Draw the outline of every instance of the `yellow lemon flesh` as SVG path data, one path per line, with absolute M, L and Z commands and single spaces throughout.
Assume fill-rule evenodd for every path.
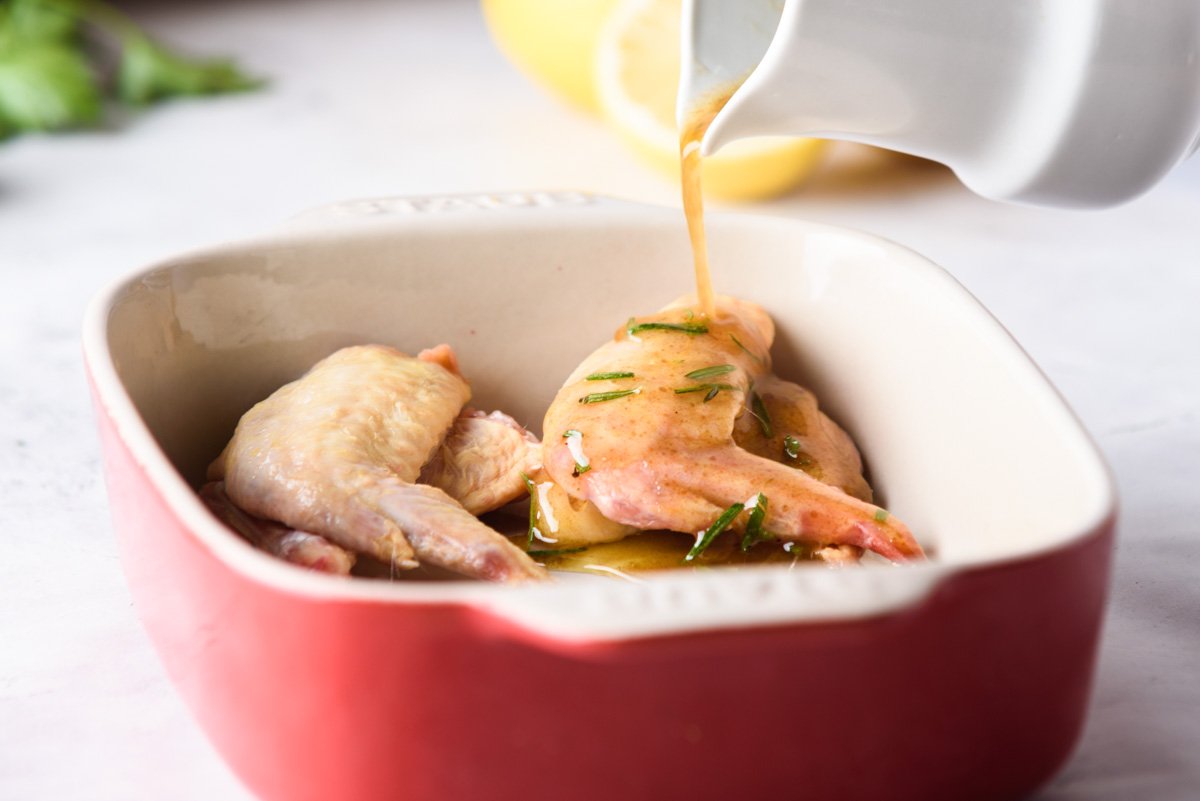
M 492 36 L 504 54 L 520 68 L 536 80 L 576 105 L 593 112 L 599 111 L 595 93 L 594 66 L 598 34 L 618 0 L 482 0 L 484 16 Z
M 622 0 L 601 30 L 596 48 L 596 95 L 604 115 L 647 160 L 668 174 L 679 175 L 679 136 L 675 119 L 675 101 L 679 78 L 680 5 L 678 0 Z M 784 194 L 808 177 L 819 163 L 825 144 L 822 140 L 767 137 L 732 142 L 715 155 L 705 158 L 701 172 L 704 195 L 729 200 L 756 200 Z

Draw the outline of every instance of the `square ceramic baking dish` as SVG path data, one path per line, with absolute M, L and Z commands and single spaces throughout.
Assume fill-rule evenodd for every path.
M 137 609 L 175 684 L 220 753 L 249 787 L 266 799 L 741 798 L 1016 800 L 1048 779 L 1067 757 L 1080 731 L 1089 692 L 1109 571 L 1116 501 L 1107 468 L 1070 410 L 1003 328 L 949 275 L 912 252 L 872 236 L 812 223 L 746 216 L 712 217 L 709 234 L 718 290 L 762 302 L 778 323 L 777 372 L 809 385 L 860 445 L 881 502 L 906 521 L 931 552 L 927 564 L 839 569 L 768 567 L 645 575 L 643 583 L 583 578 L 523 589 L 474 583 L 347 580 L 299 570 L 254 550 L 211 518 L 193 492 L 244 410 L 336 347 L 378 341 L 412 352 L 445 341 L 454 345 L 480 405 L 505 409 L 536 430 L 556 387 L 578 361 L 632 314 L 650 312 L 689 289 L 689 254 L 680 212 L 572 194 L 549 193 L 360 200 L 317 210 L 262 238 L 183 256 L 139 271 L 96 299 L 87 315 L 85 349 L 102 438 L 115 528 Z

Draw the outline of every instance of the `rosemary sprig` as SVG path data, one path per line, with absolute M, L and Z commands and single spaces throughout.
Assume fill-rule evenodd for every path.
M 711 378 L 729 373 L 736 369 L 733 365 L 727 364 L 716 365 L 691 371 L 685 374 L 686 378 L 697 380 L 701 380 Z
M 528 528 L 528 544 L 531 545 L 535 542 L 535 534 L 538 515 L 539 517 L 539 505 L 538 494 L 536 485 L 530 477 L 525 473 L 521 471 L 521 475 L 530 498 L 530 506 Z
M 700 537 L 696 543 L 684 558 L 684 562 L 691 562 L 706 550 L 717 536 L 723 532 L 744 509 L 744 503 L 735 503 L 723 512 L 717 519 Z
M 704 323 L 679 323 L 655 322 L 637 323 L 631 318 L 626 329 L 628 335 L 632 336 L 644 331 L 661 330 L 678 332 L 692 335 L 707 334 L 709 329 Z
M 751 384 L 749 392 L 749 399 L 750 403 L 749 410 L 758 422 L 762 433 L 765 438 L 769 439 L 773 437 L 773 427 L 771 419 L 762 399 Z
M 632 378 L 636 376 L 633 372 L 623 371 L 617 372 L 598 372 L 586 376 L 585 380 L 590 381 L 611 380 Z
M 738 391 L 740 388 L 734 385 L 723 383 L 704 383 L 691 386 L 673 389 L 675 394 L 685 394 L 703 391 L 707 391 L 703 402 L 707 403 L 716 397 L 719 392 L 723 390 L 730 391 Z
M 744 352 L 761 365 L 765 365 L 765 360 L 748 349 L 734 334 L 730 334 L 732 341 Z
M 609 401 L 632 395 L 640 394 L 641 390 L 641 386 L 633 389 L 614 390 L 605 392 L 593 393 L 588 394 L 579 399 L 578 403 L 585 404 L 597 403 Z
M 768 501 L 767 497 L 761 492 L 756 495 L 755 504 L 749 515 L 746 528 L 740 546 L 741 552 L 746 552 L 758 542 L 770 536 L 763 531 L 763 522 L 767 513 Z
M 582 454 L 582 433 L 574 428 L 563 432 L 563 437 L 567 442 L 568 447 L 574 459 L 575 463 L 573 470 L 573 476 L 577 477 L 587 472 L 591 469 L 590 461 Z

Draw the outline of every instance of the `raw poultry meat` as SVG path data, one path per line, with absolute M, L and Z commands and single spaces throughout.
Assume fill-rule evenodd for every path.
M 450 349 L 443 345 L 412 358 L 384 345 L 347 347 L 322 360 L 300 379 L 283 387 L 244 414 L 228 446 L 210 470 L 210 480 L 223 479 L 226 493 L 237 506 L 256 517 L 279 521 L 291 528 L 320 535 L 349 550 L 366 553 L 403 569 L 425 562 L 478 578 L 514 582 L 545 579 L 547 574 L 524 553 L 471 514 L 440 488 L 415 483 L 422 469 L 457 418 L 470 393 Z
M 769 374 L 769 350 L 774 337 L 774 324 L 760 306 L 722 296 L 712 319 L 702 318 L 686 300 L 671 305 L 658 314 L 630 320 L 613 339 L 588 356 L 566 381 L 548 410 L 544 426 L 544 467 L 551 479 L 572 495 L 592 502 L 606 518 L 641 529 L 665 529 L 687 532 L 705 531 L 725 510 L 763 494 L 770 501 L 764 527 L 779 539 L 819 546 L 852 546 L 871 550 L 895 561 L 922 557 L 922 550 L 905 525 L 879 507 L 792 466 L 760 454 L 771 442 L 741 448 L 735 437 L 735 422 L 756 412 L 752 390 L 757 386 L 777 404 L 794 392 Z M 805 447 L 820 451 L 819 467 L 860 497 L 869 491 L 846 475 L 861 470 L 858 454 L 833 424 L 810 415 Z M 580 455 L 587 460 L 587 470 L 580 470 Z M 743 526 L 739 517 L 730 528 Z
M 339 575 L 348 575 L 356 560 L 355 555 L 319 535 L 293 529 L 276 522 L 255 517 L 238 508 L 225 494 L 223 482 L 215 481 L 204 484 L 199 493 L 204 503 L 215 516 L 258 548 L 286 561 L 316 571 Z
M 459 416 L 431 458 L 421 469 L 418 481 L 441 489 L 461 504 L 467 511 L 477 515 L 494 510 L 526 494 L 523 474 L 531 473 L 541 463 L 541 446 L 539 441 L 511 417 L 499 411 L 488 413 L 467 408 Z

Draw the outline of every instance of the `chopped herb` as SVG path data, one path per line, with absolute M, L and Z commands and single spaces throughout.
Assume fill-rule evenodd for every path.
M 528 529 L 528 544 L 531 545 L 535 542 L 535 534 L 538 515 L 539 517 L 538 498 L 538 494 L 536 485 L 530 477 L 525 473 L 521 472 L 521 476 L 524 482 L 530 497 L 530 505 Z
M 874 519 L 876 522 L 883 523 L 887 521 L 889 514 L 885 509 L 880 508 L 876 511 L 874 515 Z
M 754 389 L 751 384 L 749 395 L 750 404 L 749 409 L 758 422 L 762 433 L 765 438 L 769 438 L 773 437 L 773 428 L 770 416 L 760 395 Z
M 673 390 L 675 394 L 685 394 L 703 391 L 707 391 L 703 401 L 707 403 L 717 396 L 718 393 L 723 390 L 732 391 L 737 391 L 741 388 L 730 384 L 722 383 L 703 383 L 687 387 L 677 388 Z
M 604 402 L 617 399 L 631 395 L 639 394 L 641 391 L 641 387 L 636 388 L 595 393 L 588 394 L 578 400 L 579 403 L 586 404 Z
M 685 377 L 690 379 L 699 380 L 710 378 L 729 373 L 736 369 L 733 365 L 725 364 L 698 369 L 685 374 Z
M 730 334 L 730 336 L 734 343 L 743 351 L 761 365 L 765 365 L 765 360 L 755 354 L 751 351 L 742 343 L 738 339 L 736 335 Z
M 591 469 L 590 463 L 586 456 L 582 453 L 582 433 L 577 430 L 571 429 L 563 433 L 563 438 L 567 440 L 568 448 L 576 462 L 573 471 L 573 476 L 577 477 L 587 472 Z
M 636 376 L 633 372 L 623 371 L 619 372 L 601 372 L 590 374 L 584 380 L 591 381 L 610 380 L 632 378 Z
M 587 546 L 576 547 L 557 549 L 529 550 L 525 551 L 530 557 L 542 557 L 563 555 L 577 553 L 587 550 Z
M 627 325 L 627 333 L 632 336 L 643 331 L 656 330 L 674 331 L 691 335 L 708 334 L 708 327 L 702 323 L 674 323 L 658 322 L 636 323 L 632 318 Z
M 694 312 L 690 309 L 685 310 L 684 318 L 689 321 L 694 318 Z
M 715 538 L 725 530 L 744 509 L 744 503 L 735 503 L 722 513 L 717 519 L 700 537 L 696 543 L 684 558 L 684 562 L 691 562 L 707 549 Z
M 763 523 L 767 511 L 768 501 L 767 497 L 761 492 L 756 495 L 754 508 L 750 512 L 746 528 L 740 546 L 742 552 L 747 552 L 754 545 L 761 540 L 765 539 L 769 536 L 763 532 Z
M 797 459 L 801 453 L 799 441 L 792 435 L 787 435 L 784 439 L 784 451 L 787 456 L 792 459 Z

